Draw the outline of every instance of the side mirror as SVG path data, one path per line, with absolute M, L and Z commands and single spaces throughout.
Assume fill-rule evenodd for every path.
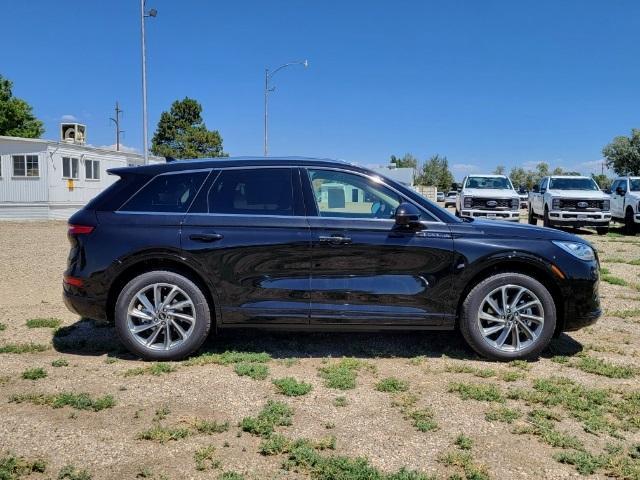
M 538 185 L 534 185 L 533 188 L 533 192 L 538 193 L 539 193 L 540 190 Z
M 420 227 L 420 212 L 417 207 L 412 204 L 408 203 L 401 203 L 397 208 L 394 216 L 395 220 L 395 226 L 401 228 L 411 228 Z
M 612 192 L 610 188 L 608 188 L 604 190 L 604 194 L 605 193 L 610 195 Z
M 625 193 L 622 187 L 617 187 L 616 190 L 616 194 L 623 196 L 625 195 Z

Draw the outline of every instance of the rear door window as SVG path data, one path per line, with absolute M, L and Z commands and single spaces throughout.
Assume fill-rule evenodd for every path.
M 133 196 L 120 210 L 132 212 L 155 212 L 182 213 L 186 212 L 193 201 L 199 189 L 209 173 L 208 171 L 176 173 L 158 175 Z
M 237 169 L 223 170 L 211 187 L 208 197 L 208 213 L 227 214 L 267 215 L 290 216 L 294 215 L 294 200 L 292 179 L 293 177 L 291 168 L 258 168 L 254 169 Z

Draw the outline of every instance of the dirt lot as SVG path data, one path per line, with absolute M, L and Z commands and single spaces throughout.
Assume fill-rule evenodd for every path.
M 640 478 L 640 238 L 583 234 L 598 247 L 605 271 L 601 294 L 606 314 L 594 327 L 556 339 L 539 362 L 500 364 L 479 360 L 455 334 L 293 334 L 227 333 L 208 342 L 200 356 L 187 362 L 152 364 L 136 361 L 121 350 L 112 327 L 81 320 L 66 310 L 61 300 L 61 276 L 68 248 L 64 223 L 0 223 L 0 478 L 65 478 L 72 479 L 187 478 L 264 479 L 268 478 L 361 479 L 532 479 L 589 476 L 593 478 Z M 290 396 L 280 393 L 272 381 L 286 377 L 297 379 L 281 386 Z M 280 401 L 263 410 L 268 401 Z

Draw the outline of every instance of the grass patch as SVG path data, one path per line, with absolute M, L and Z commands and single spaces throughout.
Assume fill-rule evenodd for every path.
M 413 410 L 407 413 L 407 417 L 411 420 L 414 427 L 418 430 L 422 432 L 426 432 L 433 431 L 438 429 L 438 425 L 434 418 L 434 414 L 428 407 L 423 409 L 419 409 Z
M 581 356 L 572 366 L 585 372 L 608 377 L 608 378 L 625 379 L 633 377 L 637 374 L 637 368 L 630 366 L 617 365 L 594 357 L 585 356 Z
M 508 382 L 513 382 L 518 380 L 524 378 L 524 374 L 520 372 L 516 371 L 504 371 L 506 372 L 501 372 L 500 377 L 503 381 Z
M 553 423 L 559 420 L 556 414 L 550 411 L 542 409 L 534 409 L 529 414 L 529 424 L 517 427 L 514 429 L 513 433 L 522 434 L 531 434 L 537 436 L 545 443 L 553 447 L 577 449 L 582 450 L 583 446 L 582 442 L 575 436 L 558 431 Z
M 3 346 L 0 346 L 0 353 L 11 353 L 16 354 L 33 353 L 42 352 L 47 350 L 51 347 L 48 345 L 32 343 L 18 343 L 16 344 L 7 344 Z
M 506 407 L 499 407 L 490 410 L 486 412 L 485 417 L 486 420 L 491 422 L 494 421 L 511 424 L 522 415 L 519 410 Z
M 262 380 L 266 379 L 269 373 L 269 369 L 267 365 L 259 363 L 247 363 L 243 362 L 241 363 L 236 363 L 234 366 L 234 370 L 237 375 L 242 376 L 247 376 L 255 380 Z
M 151 428 L 139 433 L 136 437 L 136 439 L 153 441 L 161 443 L 165 443 L 169 441 L 176 441 L 187 437 L 192 433 L 187 427 L 167 427 L 157 424 Z
M 194 454 L 194 459 L 196 466 L 196 470 L 201 471 L 212 469 L 219 468 L 221 464 L 219 460 L 214 460 L 215 447 L 212 445 L 203 447 L 196 450 Z
M 305 439 L 301 439 L 293 441 L 282 435 L 274 434 L 267 439 L 263 440 L 260 446 L 259 450 L 262 455 L 268 456 L 292 452 L 291 451 L 302 447 L 317 450 L 334 450 L 336 446 L 336 440 L 334 436 L 324 437 L 318 440 L 313 441 Z
M 47 372 L 41 367 L 37 367 L 35 368 L 27 369 L 23 371 L 22 376 L 23 379 L 32 380 L 36 380 L 48 377 L 47 376 Z
M 144 375 L 152 375 L 159 376 L 164 374 L 171 373 L 176 371 L 177 367 L 171 364 L 164 362 L 158 362 L 147 366 L 134 368 L 126 370 L 123 375 L 126 377 Z
M 65 359 L 64 359 L 60 358 L 62 359 L 57 359 L 51 362 L 51 364 L 52 366 L 57 368 L 61 367 L 65 367 L 69 365 L 68 361 Z
M 449 385 L 449 392 L 457 392 L 461 399 L 466 400 L 471 399 L 479 401 L 496 402 L 504 402 L 504 397 L 499 388 L 492 384 L 475 384 L 453 383 Z
M 402 392 L 409 390 L 409 385 L 407 381 L 401 380 L 395 377 L 388 377 L 379 381 L 375 386 L 376 390 L 383 392 L 387 392 L 391 393 Z
M 58 328 L 61 324 L 61 320 L 54 318 L 34 318 L 26 321 L 26 326 L 29 328 Z
M 116 403 L 114 398 L 110 395 L 106 395 L 93 399 L 89 394 L 85 393 L 76 394 L 76 393 L 63 392 L 58 394 L 49 395 L 43 394 L 35 394 L 31 393 L 14 395 L 10 398 L 10 402 L 15 403 L 30 403 L 36 405 L 46 405 L 55 408 L 61 408 L 67 406 L 80 410 L 91 410 L 95 412 L 114 407 Z
M 60 471 L 57 478 L 59 480 L 90 480 L 93 478 L 88 471 L 84 469 L 79 469 L 72 465 L 65 465 Z
M 325 380 L 325 387 L 343 390 L 351 389 L 355 388 L 356 384 L 357 372 L 368 365 L 364 362 L 353 358 L 342 358 L 339 362 L 319 368 L 319 376 Z
M 601 275 L 608 275 L 610 274 L 610 270 L 609 269 L 605 267 L 601 267 L 600 270 Z
M 527 371 L 531 369 L 531 364 L 525 360 L 513 360 L 508 363 L 508 367 L 514 368 L 525 371 Z
M 632 309 L 627 309 L 610 312 L 608 312 L 608 315 L 614 317 L 624 319 L 636 317 L 640 317 L 640 308 L 636 308 Z
M 460 449 L 464 451 L 454 451 L 448 452 L 438 458 L 439 462 L 462 471 L 466 480 L 490 480 L 490 477 L 485 467 L 476 463 L 473 459 L 471 452 L 466 449 Z M 457 479 L 462 480 L 463 477 L 458 474 L 456 474 L 449 477 L 450 480 Z
M 451 364 L 445 366 L 445 371 L 453 373 L 468 373 L 481 378 L 487 378 L 495 376 L 496 374 L 495 370 L 488 368 L 477 368 L 469 365 L 461 364 Z
M 456 438 L 455 442 L 454 442 L 457 447 L 463 450 L 471 450 L 473 446 L 473 440 L 469 437 L 463 434 L 459 434 Z
M 257 436 L 268 437 L 274 432 L 276 426 L 289 426 L 292 422 L 293 411 L 289 406 L 284 403 L 270 400 L 263 408 L 256 417 L 246 417 L 239 423 L 242 430 Z
M 245 480 L 244 476 L 238 473 L 231 471 L 226 471 L 228 472 L 224 472 L 220 475 L 219 480 Z
M 29 475 L 32 473 L 44 473 L 46 469 L 46 462 L 40 459 L 30 460 L 23 457 L 17 457 L 13 455 L 7 455 L 7 456 L 0 458 L 0 479 L 5 480 L 17 480 L 25 475 Z
M 227 422 L 219 423 L 215 421 L 203 420 L 199 420 L 197 419 L 194 423 L 194 427 L 197 432 L 210 435 L 224 432 L 228 431 L 229 427 L 229 423 Z
M 585 475 L 591 475 L 597 472 L 600 472 L 608 477 L 627 480 L 640 478 L 640 443 L 629 447 L 626 451 L 623 447 L 615 446 L 608 446 L 605 453 L 597 455 L 588 452 L 576 450 L 559 452 L 554 455 L 554 459 L 561 463 L 573 465 L 580 474 Z
M 0 323 L 0 331 L 2 331 L 6 330 L 7 327 L 6 324 L 2 323 Z
M 239 363 L 266 363 L 271 360 L 271 356 L 265 352 L 248 352 L 226 351 L 222 353 L 205 353 L 187 360 L 182 363 L 186 366 L 194 366 L 210 364 L 229 365 Z
M 274 384 L 278 391 L 280 393 L 287 396 L 302 396 L 308 394 L 312 389 L 312 385 L 308 383 L 304 382 L 298 382 L 295 378 L 291 377 L 287 377 L 279 379 L 274 379 L 272 383 Z
M 603 281 L 613 285 L 624 286 L 628 286 L 628 282 L 625 280 L 619 277 L 610 274 L 606 274 L 602 273 L 601 278 Z
M 348 401 L 346 397 L 342 396 L 337 396 L 333 401 L 333 405 L 336 407 L 345 407 L 348 405 Z

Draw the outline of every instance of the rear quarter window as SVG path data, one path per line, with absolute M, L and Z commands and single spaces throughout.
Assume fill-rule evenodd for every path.
M 192 172 L 165 174 L 157 175 L 120 208 L 121 211 L 138 212 L 156 212 L 179 213 L 186 212 L 193 201 L 209 172 L 204 171 L 200 172 Z

